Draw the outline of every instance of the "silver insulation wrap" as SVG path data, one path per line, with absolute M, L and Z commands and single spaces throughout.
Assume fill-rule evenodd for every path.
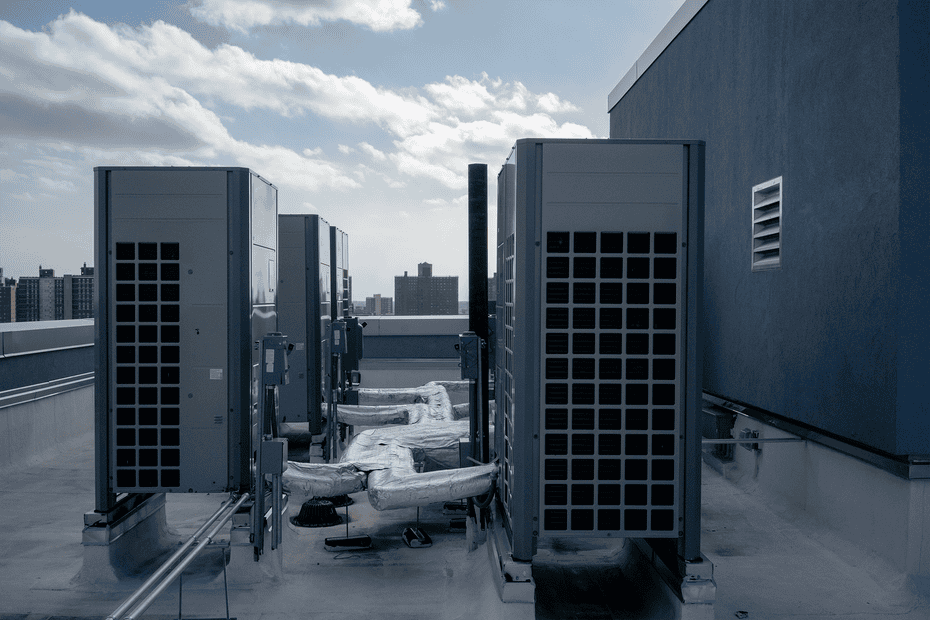
M 483 494 L 490 491 L 497 474 L 497 465 L 493 464 L 457 469 L 419 473 L 415 471 L 412 451 L 395 443 L 391 443 L 384 447 L 392 463 L 391 468 L 370 472 L 368 484 L 368 495 L 371 505 L 378 510 L 386 510 L 414 506 L 424 506 L 435 502 L 452 501 Z
M 283 489 L 301 503 L 313 497 L 331 497 L 365 490 L 367 473 L 359 469 L 351 463 L 326 464 L 322 463 L 304 463 L 288 461 L 286 469 L 282 477 Z
M 290 493 L 307 497 L 329 497 L 357 492 L 367 488 L 370 504 L 378 510 L 427 505 L 431 503 L 456 500 L 488 493 L 492 488 L 499 467 L 494 464 L 459 468 L 459 441 L 468 436 L 467 407 L 453 409 L 444 384 L 456 384 L 449 387 L 467 389 L 467 382 L 434 382 L 418 388 L 404 389 L 360 389 L 360 406 L 339 405 L 339 421 L 353 426 L 376 426 L 354 436 L 337 464 L 318 464 L 290 462 L 283 478 L 285 487 Z M 418 474 L 415 463 L 425 463 L 427 471 Z

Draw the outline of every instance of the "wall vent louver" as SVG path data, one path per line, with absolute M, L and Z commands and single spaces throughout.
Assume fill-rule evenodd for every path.
M 782 212 L 782 177 L 778 177 L 756 186 L 752 188 L 752 270 L 757 271 L 781 268 Z

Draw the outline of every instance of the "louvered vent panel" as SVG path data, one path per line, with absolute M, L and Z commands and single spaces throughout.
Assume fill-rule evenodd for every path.
M 765 183 L 755 186 L 752 191 L 752 271 L 780 268 L 781 263 L 782 209 L 782 178 L 778 177 Z

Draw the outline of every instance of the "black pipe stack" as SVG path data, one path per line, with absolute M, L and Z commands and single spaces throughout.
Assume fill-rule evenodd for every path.
M 468 169 L 469 301 L 469 329 L 487 344 L 489 336 L 487 280 L 488 266 L 487 258 L 488 252 L 487 242 L 488 230 L 487 164 L 469 164 Z M 488 363 L 488 346 L 480 348 L 481 364 L 481 372 L 472 389 L 470 398 L 471 426 L 478 436 L 471 438 L 474 458 L 486 464 L 490 460 L 489 441 L 489 420 L 488 397 L 489 384 Z

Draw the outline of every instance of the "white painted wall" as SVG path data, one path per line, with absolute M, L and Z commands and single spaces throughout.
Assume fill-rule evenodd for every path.
M 741 486 L 757 488 L 781 504 L 785 510 L 804 512 L 833 530 L 841 537 L 882 557 L 904 572 L 925 577 L 930 576 L 930 480 L 905 480 L 865 462 L 811 441 L 793 443 L 762 443 L 760 451 L 749 451 L 737 445 L 734 451 L 734 466 L 726 468 L 726 476 Z M 735 438 L 745 427 L 759 432 L 759 436 L 769 438 L 794 436 L 742 414 L 737 417 L 733 432 Z

